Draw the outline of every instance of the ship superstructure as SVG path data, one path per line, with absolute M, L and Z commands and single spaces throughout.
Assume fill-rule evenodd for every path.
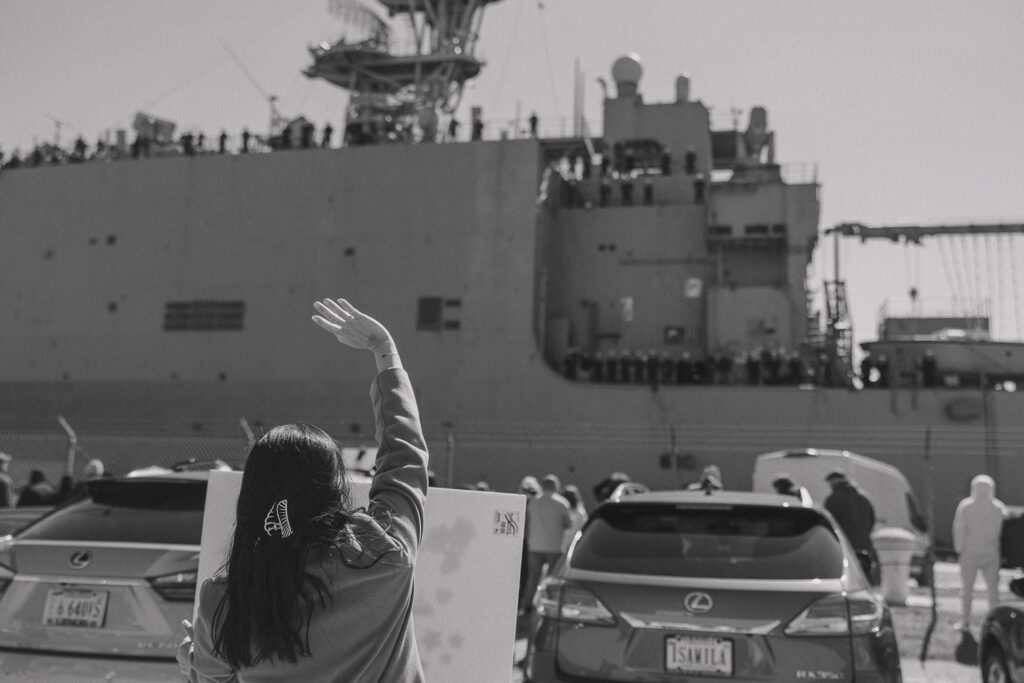
M 350 92 L 344 130 L 345 142 L 350 145 L 421 141 L 432 142 L 437 138 L 439 115 L 452 113 L 458 107 L 465 82 L 479 73 L 483 64 L 474 54 L 485 6 L 498 0 L 380 0 L 388 15 L 402 20 L 410 40 L 407 46 L 399 45 L 391 25 L 354 0 L 333 0 L 333 11 L 349 20 L 345 24 L 362 26 L 363 34 L 356 41 L 346 35 L 332 43 L 323 43 L 309 49 L 314 62 L 304 71 L 308 77 L 322 79 Z M 358 22 L 350 20 L 353 15 L 362 19 Z
M 547 358 L 554 360 L 579 352 L 583 372 L 617 381 L 595 365 L 614 359 L 665 365 L 660 380 L 703 383 L 732 383 L 736 358 L 765 355 L 787 365 L 785 376 L 795 356 L 799 369 L 791 384 L 823 380 L 816 353 L 818 340 L 806 323 L 813 314 L 806 297 L 806 272 L 817 238 L 819 188 L 813 176 L 794 183 L 784 182 L 782 167 L 774 161 L 765 108 L 753 107 L 748 130 L 712 130 L 707 105 L 691 98 L 689 77 L 678 77 L 674 102 L 646 104 L 639 87 L 643 67 L 636 56 L 627 56 L 613 64 L 616 94 L 605 99 L 603 147 L 608 153 L 596 169 L 589 169 L 584 149 L 568 160 L 569 171 L 553 174 L 546 209 L 552 224 L 542 242 L 545 291 L 542 340 Z M 686 357 L 693 366 L 688 372 L 667 371 Z

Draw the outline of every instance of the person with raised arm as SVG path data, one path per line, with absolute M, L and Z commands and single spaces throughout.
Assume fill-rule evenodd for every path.
M 184 622 L 186 636 L 178 650 L 179 669 L 191 681 L 304 681 L 415 683 L 425 680 L 414 634 L 412 611 L 414 567 L 423 532 L 428 458 L 413 390 L 391 335 L 384 326 L 343 299 L 315 301 L 313 321 L 348 347 L 371 352 L 378 372 L 370 389 L 379 448 L 368 508 L 354 509 L 340 448 L 326 432 L 306 424 L 276 426 L 253 444 L 245 466 L 237 505 L 236 524 L 226 565 L 200 587 L 197 623 Z

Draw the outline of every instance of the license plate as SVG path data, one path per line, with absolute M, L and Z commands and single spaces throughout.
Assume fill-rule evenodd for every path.
M 72 626 L 101 628 L 104 623 L 108 596 L 108 592 L 76 589 L 50 590 L 47 597 L 44 613 L 43 624 L 50 626 Z
M 705 674 L 721 676 L 733 676 L 733 643 L 729 639 L 713 637 L 669 636 L 666 640 L 665 670 L 670 673 Z

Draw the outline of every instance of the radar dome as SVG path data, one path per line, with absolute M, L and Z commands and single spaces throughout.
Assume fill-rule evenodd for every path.
M 612 76 L 616 84 L 619 97 L 634 95 L 643 72 L 642 65 L 639 56 L 634 53 L 616 59 L 612 67 Z

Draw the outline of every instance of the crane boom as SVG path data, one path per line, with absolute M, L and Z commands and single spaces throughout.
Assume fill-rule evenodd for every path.
M 824 234 L 858 237 L 863 241 L 870 239 L 886 239 L 896 242 L 901 238 L 906 242 L 920 243 L 921 237 L 946 234 L 985 234 L 1008 233 L 1024 233 L 1024 223 L 970 224 L 934 225 L 913 225 L 870 227 L 860 223 L 841 223 L 824 231 Z

